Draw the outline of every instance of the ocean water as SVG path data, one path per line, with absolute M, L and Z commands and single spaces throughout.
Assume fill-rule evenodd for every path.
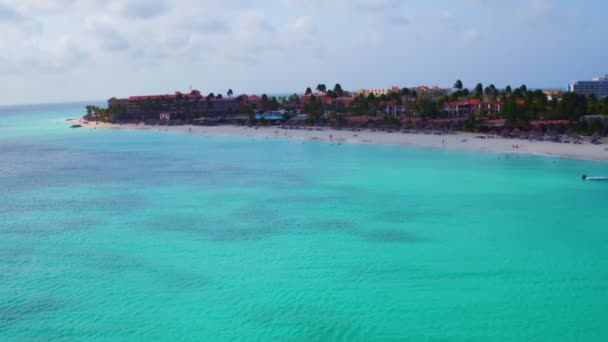
M 581 182 L 580 174 L 608 175 L 608 164 L 537 157 L 361 145 L 333 145 L 328 143 L 208 136 L 183 133 L 71 129 L 65 119 L 82 113 L 83 104 L 0 108 L 0 341 L 109 341 L 531 341 L 608 341 L 608 184 Z

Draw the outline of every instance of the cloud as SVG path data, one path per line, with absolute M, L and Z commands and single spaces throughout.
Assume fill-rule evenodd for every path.
M 15 9 L 4 4 L 0 3 L 0 23 L 1 27 L 5 29 L 18 30 L 28 33 L 35 33 L 40 32 L 41 28 L 40 23 L 33 19 L 22 14 Z
M 168 2 L 164 0 L 157 0 L 153 1 L 143 0 L 113 0 L 108 2 L 108 8 L 128 18 L 147 19 L 157 17 L 162 15 L 166 15 L 171 8 Z
M 389 10 L 397 8 L 403 4 L 400 0 L 359 0 L 355 2 L 356 6 L 363 10 Z
M 450 1 L 390 0 L 158 0 L 0 0 L 0 62 L 1 66 L 0 81 L 12 84 L 41 84 L 38 95 L 72 89 L 61 84 L 95 80 L 95 87 L 106 91 L 102 96 L 113 96 L 122 85 L 129 92 L 138 89 L 168 91 L 175 85 L 202 83 L 221 87 L 245 84 L 256 90 L 260 84 L 270 87 L 297 89 L 319 77 L 336 77 L 335 81 L 356 87 L 375 86 L 418 80 L 438 83 L 446 76 L 450 83 L 466 71 L 488 77 L 503 69 L 504 78 L 515 77 L 504 71 L 510 66 L 517 68 L 523 64 L 504 60 L 504 56 L 516 51 L 531 51 L 530 55 L 556 54 L 554 50 L 588 46 L 583 58 L 598 60 L 608 54 L 600 38 L 607 33 L 600 14 L 608 9 L 606 3 L 589 0 L 574 3 L 563 0 L 472 0 Z M 26 89 L 21 95 L 15 85 L 12 95 L 4 94 L 5 99 L 30 96 Z M 97 93 L 82 87 L 80 97 L 93 98 Z M 470 64 L 479 56 L 486 56 L 484 64 Z M 44 86 L 39 79 L 51 79 L 55 82 Z M 394 68 L 406 64 L 409 68 Z

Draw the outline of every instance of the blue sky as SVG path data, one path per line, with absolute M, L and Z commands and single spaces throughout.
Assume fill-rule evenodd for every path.
M 204 92 L 224 92 L 230 87 L 237 93 L 269 93 L 302 92 L 308 85 L 341 83 L 344 88 L 354 90 L 364 87 L 377 87 L 430 85 L 451 86 L 457 78 L 472 88 L 477 82 L 499 86 L 526 84 L 530 87 L 565 87 L 569 81 L 608 74 L 608 28 L 603 18 L 608 11 L 608 2 L 599 0 L 325 0 L 173 0 L 0 0 L 0 31 L 4 36 L 0 41 L 0 78 L 4 88 L 0 96 L 0 104 L 32 103 L 104 99 L 115 96 L 186 91 L 190 85 Z

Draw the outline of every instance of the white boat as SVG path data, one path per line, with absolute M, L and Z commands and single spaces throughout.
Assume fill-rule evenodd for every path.
M 586 175 L 582 175 L 582 179 L 585 181 L 608 181 L 608 177 L 590 177 Z

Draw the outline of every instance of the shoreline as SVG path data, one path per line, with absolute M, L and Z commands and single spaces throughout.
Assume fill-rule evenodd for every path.
M 192 134 L 202 134 L 220 136 L 238 136 L 264 138 L 316 141 L 340 144 L 375 144 L 406 147 L 415 147 L 484 152 L 489 152 L 503 154 L 525 154 L 546 157 L 608 162 L 608 145 L 594 145 L 587 142 L 579 145 L 575 144 L 557 143 L 546 141 L 534 141 L 518 139 L 508 139 L 499 137 L 482 139 L 478 138 L 479 134 L 461 132 L 440 135 L 434 134 L 375 131 L 367 129 L 356 131 L 349 129 L 340 130 L 326 127 L 314 129 L 303 128 L 297 129 L 287 129 L 275 126 L 192 126 L 188 125 L 180 126 L 151 126 L 132 124 L 116 124 L 88 122 L 80 118 L 70 120 L 80 124 L 84 128 L 95 128 L 121 130 L 162 131 Z

